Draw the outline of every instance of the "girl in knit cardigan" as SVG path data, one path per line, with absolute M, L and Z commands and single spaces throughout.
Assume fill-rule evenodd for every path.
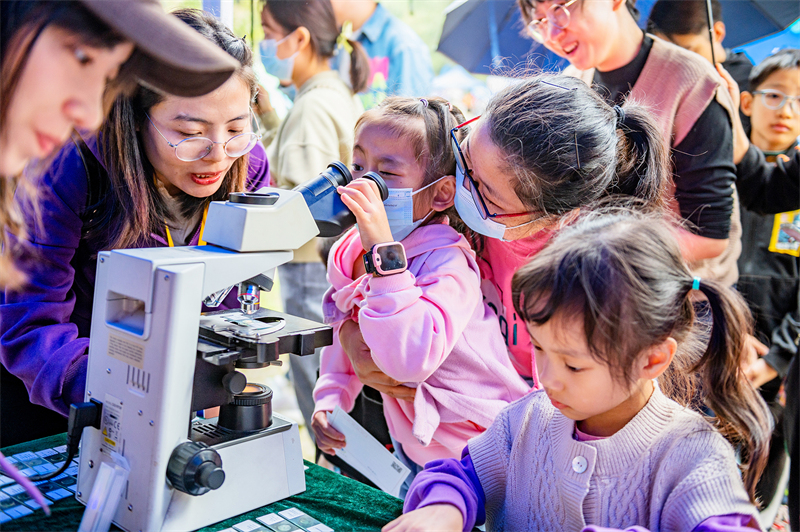
M 486 520 L 487 530 L 644 531 L 722 531 L 759 529 L 752 494 L 766 457 L 771 428 L 767 408 L 741 371 L 744 340 L 749 327 L 748 310 L 739 296 L 721 284 L 692 277 L 681 257 L 672 228 L 654 216 L 620 211 L 587 215 L 555 237 L 551 244 L 515 274 L 512 287 L 516 311 L 525 319 L 533 342 L 541 388 L 508 406 L 485 433 L 469 441 L 460 459 L 432 461 L 417 477 L 407 496 L 404 516 L 384 527 L 385 532 L 429 529 L 434 522 L 439 530 L 468 530 Z M 694 301 L 704 297 L 714 322 L 709 332 L 696 324 Z M 705 419 L 687 404 L 704 404 L 715 412 L 716 418 Z M 732 444 L 738 448 L 744 484 L 737 461 Z M 709 339 L 704 350 L 699 338 Z

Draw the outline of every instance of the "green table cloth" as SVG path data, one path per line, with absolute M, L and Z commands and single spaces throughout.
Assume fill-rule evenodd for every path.
M 253 520 L 265 514 L 296 507 L 338 532 L 378 530 L 402 513 L 402 501 L 385 493 L 306 461 L 306 492 L 218 523 L 202 530 L 211 532 L 223 530 L 248 519 Z M 47 516 L 40 510 L 31 515 L 8 522 L 0 525 L 1 531 L 74 531 L 78 528 L 84 508 L 73 496 L 51 504 L 51 516 Z M 1 449 L 3 454 L 8 456 L 27 451 L 36 451 L 66 444 L 66 434 L 61 434 Z M 113 525 L 111 530 L 120 530 Z

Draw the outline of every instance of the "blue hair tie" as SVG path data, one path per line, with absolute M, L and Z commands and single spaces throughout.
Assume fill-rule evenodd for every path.
M 693 280 L 692 285 L 692 289 L 695 290 L 699 290 L 700 288 L 700 284 L 701 278 L 699 277 L 694 277 Z

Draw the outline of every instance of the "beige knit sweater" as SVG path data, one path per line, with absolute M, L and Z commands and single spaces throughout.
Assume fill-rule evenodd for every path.
M 681 143 L 710 102 L 715 99 L 732 117 L 733 103 L 718 74 L 710 63 L 698 55 L 651 35 L 653 45 L 641 73 L 632 88 L 628 99 L 649 107 L 665 139 L 669 140 L 669 146 L 673 148 Z M 732 194 L 734 200 L 728 246 L 720 256 L 691 263 L 690 267 L 694 275 L 719 281 L 727 285 L 733 285 L 738 279 L 737 261 L 741 251 L 741 229 L 738 196 L 733 185 Z M 570 65 L 564 73 L 581 79 L 591 86 L 595 69 L 580 71 Z M 674 179 L 681 179 L 676 175 Z

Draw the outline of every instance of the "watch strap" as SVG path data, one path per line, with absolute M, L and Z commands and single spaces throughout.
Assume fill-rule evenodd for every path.
M 363 259 L 366 273 L 371 274 L 378 276 L 382 276 L 377 271 L 374 265 L 373 258 L 373 248 L 368 251 L 363 255 Z

